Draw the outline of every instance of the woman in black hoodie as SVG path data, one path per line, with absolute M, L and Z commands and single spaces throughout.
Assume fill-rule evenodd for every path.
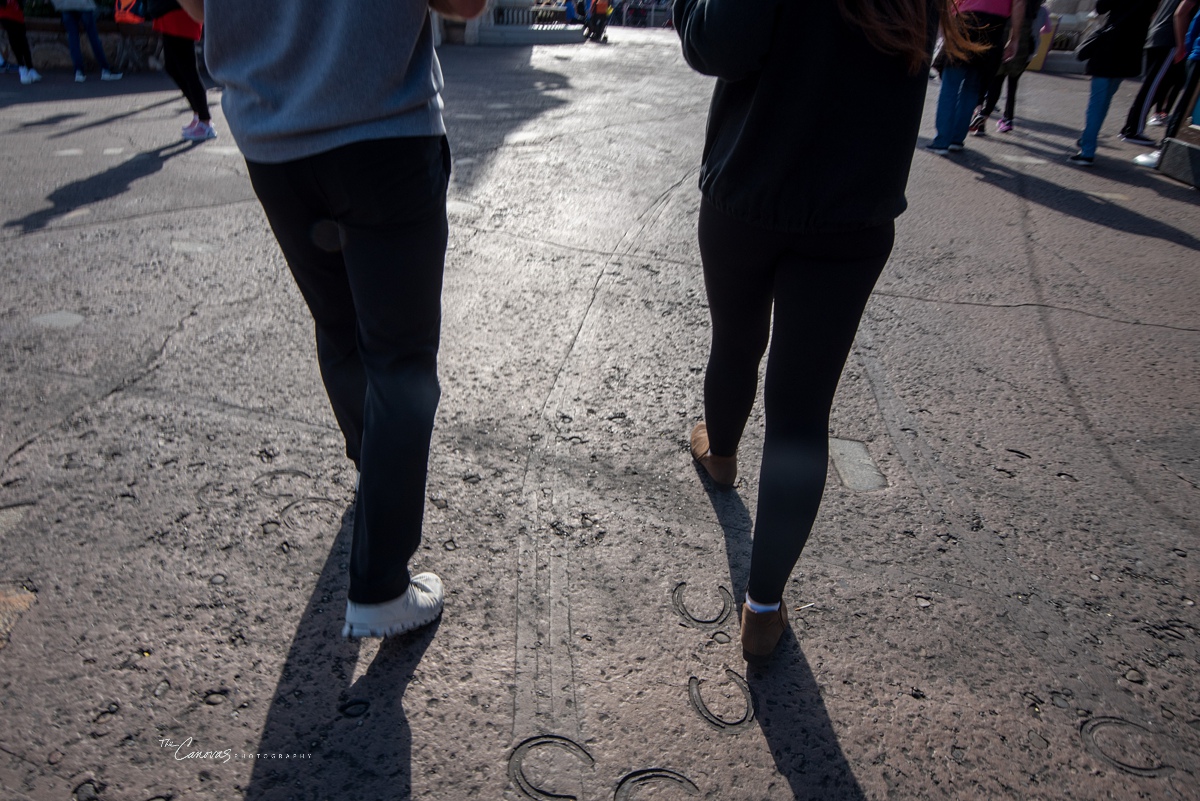
M 705 420 L 692 431 L 691 452 L 717 485 L 731 485 L 736 477 L 736 451 L 756 394 L 758 365 L 771 339 L 765 382 L 766 429 L 750 576 L 741 618 L 743 651 L 748 659 L 770 655 L 787 624 L 782 592 L 811 530 L 823 493 L 828 454 L 828 421 L 834 392 L 869 295 L 892 250 L 895 218 L 907 207 L 904 194 L 928 83 L 928 64 L 939 21 L 951 56 L 962 59 L 976 50 L 944 0 L 770 0 L 749 4 L 735 0 L 674 0 L 673 17 L 689 65 L 716 78 L 702 160 L 699 241 L 712 323 L 711 351 L 704 383 Z M 828 109 L 842 107 L 847 97 L 889 123 L 889 136 L 879 138 L 869 127 L 842 132 L 837 157 L 829 157 Z

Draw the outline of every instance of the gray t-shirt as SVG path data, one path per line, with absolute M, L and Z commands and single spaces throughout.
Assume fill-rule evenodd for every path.
M 230 130 L 243 155 L 251 161 L 278 163 L 306 157 L 358 141 L 396 137 L 440 135 L 445 133 L 440 92 L 444 83 L 434 48 L 427 0 L 358 0 L 346 4 L 319 0 L 205 0 L 205 60 L 212 75 L 223 87 L 222 107 Z
M 1147 37 L 1145 47 L 1171 47 L 1175 45 L 1175 39 L 1173 23 L 1173 16 L 1182 0 L 1162 0 L 1151 23 Z

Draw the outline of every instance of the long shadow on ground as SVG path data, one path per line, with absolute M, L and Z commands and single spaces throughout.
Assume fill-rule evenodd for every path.
M 314 799 L 406 799 L 411 797 L 411 733 L 402 705 L 405 690 L 438 628 L 437 623 L 406 636 L 385 638 L 364 676 L 351 683 L 359 652 L 359 642 L 342 638 L 345 573 L 353 521 L 352 507 L 343 517 L 342 524 L 293 639 L 256 753 L 261 755 L 256 762 L 244 797 L 252 801 Z
M 18 228 L 23 233 L 41 230 L 53 222 L 85 206 L 123 194 L 136 181 L 161 171 L 166 161 L 198 146 L 197 142 L 179 141 L 148 151 L 138 153 L 120 164 L 90 177 L 69 183 L 54 190 L 47 198 L 51 207 L 31 213 L 22 218 L 4 222 L 4 228 Z

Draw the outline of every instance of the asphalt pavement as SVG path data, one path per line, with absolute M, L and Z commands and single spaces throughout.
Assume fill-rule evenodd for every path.
M 710 493 L 689 458 L 685 438 L 700 412 L 709 323 L 696 243 L 697 175 L 711 80 L 688 70 L 672 32 L 611 28 L 609 45 L 441 49 L 454 162 L 440 370 L 443 392 L 431 454 L 424 543 L 413 564 L 445 579 L 446 613 L 436 626 L 397 639 L 341 639 L 354 474 L 319 381 L 310 320 L 254 196 L 212 90 L 217 140 L 195 145 L 177 138 L 191 112 L 165 75 L 76 84 L 63 71 L 30 88 L 0 75 L 0 667 L 0 799 L 581 799 L 1195 799 L 1200 798 L 1200 542 L 1200 217 L 1196 190 L 1137 166 L 1116 133 L 1137 84 L 1121 87 L 1091 171 L 1068 165 L 1089 89 L 1084 76 L 1028 74 L 1021 81 L 1015 132 L 970 139 L 963 154 L 927 154 L 937 82 L 932 84 L 895 251 L 867 311 L 835 402 L 827 499 L 786 596 L 795 618 L 776 658 L 762 669 L 741 661 L 735 608 L 746 582 L 762 435 L 761 402 L 747 429 L 735 491 Z M 848 104 L 812 111 L 830 138 L 811 158 L 853 162 L 838 133 L 853 124 L 889 136 L 889 122 Z

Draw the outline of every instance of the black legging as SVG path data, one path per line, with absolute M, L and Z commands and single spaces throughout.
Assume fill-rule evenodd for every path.
M 998 75 L 994 76 L 986 92 L 982 108 L 980 113 L 985 117 L 989 116 L 996 107 L 1005 82 L 1007 80 L 1007 93 L 1003 118 L 1010 121 L 1014 118 L 1016 95 L 1020 74 Z
M 0 19 L 0 25 L 7 34 L 13 53 L 18 65 L 29 69 L 33 67 L 32 57 L 26 33 L 26 24 L 9 18 Z
M 164 60 L 164 69 L 182 91 L 194 112 L 201 121 L 207 122 L 211 119 L 205 88 L 199 76 L 195 52 L 195 42 L 191 39 L 162 33 Z
M 894 224 L 845 233 L 784 233 L 757 228 L 730 217 L 702 200 L 699 221 L 699 241 L 712 323 L 712 345 L 704 383 L 705 416 L 713 455 L 733 456 L 753 405 L 757 387 L 758 365 L 771 339 L 765 382 L 766 428 L 748 593 L 757 603 L 778 603 L 807 539 L 823 494 L 828 462 L 828 423 L 833 397 L 867 299 L 890 254 L 894 237 Z

